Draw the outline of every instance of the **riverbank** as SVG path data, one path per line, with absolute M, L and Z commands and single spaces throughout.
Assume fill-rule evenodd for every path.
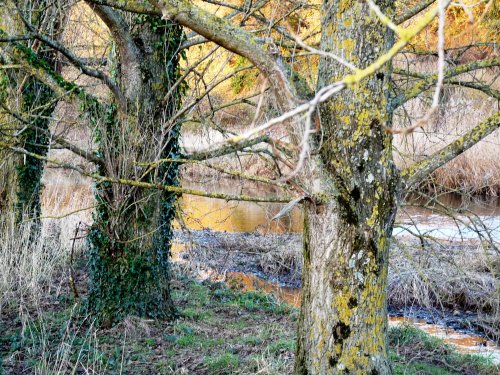
M 180 317 L 173 323 L 160 321 L 130 318 L 108 330 L 99 330 L 80 313 L 80 302 L 73 299 L 68 288 L 54 289 L 35 306 L 24 305 L 20 309 L 16 301 L 0 315 L 0 373 L 7 375 L 16 374 L 63 374 L 68 373 L 125 374 L 292 374 L 295 348 L 295 335 L 298 310 L 277 300 L 270 295 L 257 292 L 241 292 L 228 289 L 224 284 L 208 282 L 203 283 L 184 277 L 176 268 L 173 283 L 173 295 Z M 460 354 L 451 347 L 409 326 L 403 326 L 390 329 L 390 356 L 395 374 L 493 374 L 499 369 L 488 360 L 478 356 Z M 76 272 L 77 283 L 84 299 L 86 278 L 83 268 L 85 260 L 78 260 Z
M 429 242 L 423 243 L 407 239 L 403 241 L 394 239 L 391 246 L 388 285 L 388 299 L 391 315 L 409 317 L 470 332 L 480 333 L 498 343 L 500 336 L 500 306 L 497 275 L 500 267 L 496 253 L 479 245 L 463 243 L 443 245 Z M 185 271 L 196 277 L 218 279 L 232 279 L 231 283 L 258 284 L 259 288 L 271 291 L 292 304 L 300 304 L 301 251 L 302 237 L 297 234 L 262 234 L 254 232 L 220 232 L 208 230 L 176 231 L 176 241 L 183 245 L 175 247 L 174 256 L 183 263 Z M 268 284 L 261 284 L 260 280 L 265 280 Z M 248 279 L 255 275 L 259 279 Z

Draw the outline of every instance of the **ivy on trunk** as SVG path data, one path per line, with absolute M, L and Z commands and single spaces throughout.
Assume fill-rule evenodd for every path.
M 115 59 L 114 74 L 122 89 L 127 95 L 126 113 L 117 104 L 100 108 L 101 116 L 94 120 L 97 128 L 96 139 L 99 145 L 99 155 L 105 161 L 99 172 L 103 175 L 113 177 L 117 176 L 173 186 L 178 184 L 178 163 L 163 163 L 156 169 L 140 164 L 151 160 L 179 158 L 179 124 L 168 124 L 168 120 L 178 108 L 183 89 L 182 84 L 167 101 L 165 97 L 180 76 L 178 48 L 183 38 L 181 26 L 150 16 L 136 16 L 128 26 L 133 46 L 117 39 L 117 54 Z M 145 190 L 130 186 L 120 186 L 99 182 L 96 187 L 96 198 L 99 205 L 94 215 L 94 221 L 89 238 L 91 249 L 91 287 L 88 302 L 89 311 L 105 326 L 109 326 L 129 315 L 167 319 L 175 317 L 175 311 L 170 294 L 169 255 L 172 237 L 172 222 L 175 212 L 176 194 L 155 190 Z M 138 74 L 132 70 L 137 67 L 127 65 L 134 53 L 140 61 Z

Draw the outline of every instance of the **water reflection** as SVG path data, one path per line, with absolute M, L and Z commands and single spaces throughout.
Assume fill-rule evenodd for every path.
M 274 295 L 281 301 L 287 302 L 289 304 L 296 307 L 300 307 L 301 301 L 301 290 L 297 288 L 282 287 L 277 284 L 263 280 L 253 275 L 237 272 L 228 272 L 225 276 L 225 280 L 228 286 L 232 288 L 247 291 L 251 291 L 260 290 Z
M 500 241 L 500 200 L 472 200 L 464 201 L 453 195 L 441 195 L 438 204 L 413 196 L 408 204 L 399 210 L 397 220 L 399 227 L 395 228 L 393 235 L 400 236 L 410 235 L 410 232 L 446 239 L 464 239 L 468 240 L 477 238 L 477 230 L 482 231 L 483 235 L 490 235 L 495 241 Z M 181 198 L 180 203 L 182 220 L 188 228 L 197 230 L 208 228 L 215 231 L 277 233 L 301 232 L 303 218 L 299 205 L 278 220 L 270 221 L 282 208 L 284 204 L 224 201 L 224 200 L 186 195 Z M 94 206 L 90 183 L 81 185 L 60 183 L 56 184 L 46 184 L 42 197 L 44 215 L 59 215 Z M 183 186 L 195 189 L 232 194 L 244 194 L 265 197 L 276 197 L 280 195 L 279 189 L 266 185 L 230 180 L 220 180 L 203 183 L 183 182 Z M 439 209 L 441 205 L 463 210 L 463 214 L 455 221 L 431 209 L 424 209 L 418 205 L 426 205 Z M 486 228 L 481 228 L 482 224 L 476 224 L 469 228 L 470 220 L 465 214 L 468 210 L 485 224 Z M 84 216 L 84 222 L 91 223 L 91 210 L 86 210 Z M 181 225 L 176 223 L 177 229 Z
M 490 358 L 494 363 L 499 364 L 500 362 L 500 348 L 494 342 L 487 340 L 480 336 L 458 332 L 451 328 L 429 324 L 422 320 L 415 319 L 411 319 L 404 317 L 389 317 L 389 327 L 405 324 L 412 324 L 416 327 L 426 332 L 430 335 L 444 340 L 446 342 L 451 344 L 461 351 L 467 353 L 484 355 Z
M 499 199 L 489 200 L 464 200 L 456 195 L 444 194 L 439 196 L 439 201 L 432 201 L 415 195 L 409 197 L 409 201 L 403 208 L 399 210 L 397 219 L 398 225 L 392 233 L 396 236 L 409 236 L 413 233 L 449 240 L 472 240 L 477 238 L 477 231 L 487 238 L 489 237 L 500 242 L 500 203 Z M 181 206 L 186 227 L 193 229 L 201 229 L 208 228 L 218 231 L 240 232 L 255 231 L 263 233 L 269 233 L 302 232 L 302 213 L 299 206 L 294 208 L 291 212 L 278 220 L 270 220 L 283 206 L 283 204 L 242 202 L 228 202 L 224 200 L 185 195 L 182 199 Z M 183 182 L 183 186 L 196 189 L 233 194 L 242 194 L 273 197 L 279 196 L 280 190 L 266 185 L 230 180 L 221 180 L 204 183 Z M 448 207 L 459 210 L 461 214 L 454 219 L 442 213 L 443 207 Z
M 202 229 L 209 228 L 216 231 L 243 232 L 257 231 L 263 233 L 277 233 L 298 232 L 302 231 L 302 215 L 300 210 L 296 208 L 286 215 L 277 220 L 270 220 L 285 206 L 281 204 L 225 201 L 225 200 L 185 195 L 181 200 L 182 217 L 187 227 L 191 229 Z M 245 184 L 241 187 L 237 181 L 222 181 L 224 182 L 211 183 L 208 187 L 206 184 L 188 183 L 183 182 L 183 186 L 195 189 L 204 190 L 234 194 L 246 194 L 256 196 L 276 197 L 280 193 L 275 189 L 255 184 Z

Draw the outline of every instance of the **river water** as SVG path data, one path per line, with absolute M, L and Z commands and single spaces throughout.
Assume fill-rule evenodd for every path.
M 483 201 L 479 200 L 465 201 L 449 194 L 434 202 L 411 196 L 410 201 L 398 212 L 397 223 L 393 236 L 412 236 L 412 233 L 452 241 L 462 240 L 469 241 L 477 239 L 479 234 L 500 242 L 500 205 L 498 200 Z M 302 214 L 297 206 L 288 214 L 275 221 L 270 220 L 282 209 L 283 205 L 246 202 L 228 202 L 224 200 L 192 196 L 183 196 L 180 206 L 182 211 L 182 224 L 190 229 L 210 229 L 215 231 L 275 233 L 300 232 L 302 228 Z M 443 339 L 462 351 L 489 356 L 496 363 L 500 363 L 500 347 L 480 336 L 458 332 L 450 328 L 429 324 L 422 320 L 399 317 L 390 317 L 388 323 L 392 326 L 409 322 L 430 334 Z M 300 306 L 300 289 L 283 287 L 271 282 L 263 280 L 253 275 L 233 272 L 228 272 L 223 276 L 215 274 L 210 276 L 214 279 L 223 279 L 230 285 L 235 283 L 245 290 L 262 290 L 276 295 L 279 299 L 295 306 Z M 186 187 L 230 194 L 241 194 L 272 197 L 280 194 L 276 189 L 250 184 L 241 186 L 239 182 L 225 181 L 213 181 L 209 183 L 182 183 Z M 454 217 L 450 217 L 441 212 L 443 207 L 451 207 L 459 210 L 459 214 Z
M 397 223 L 393 233 L 394 236 L 411 236 L 415 234 L 452 241 L 463 240 L 473 240 L 478 238 L 478 233 L 486 239 L 490 238 L 500 243 L 500 199 L 481 200 L 477 199 L 465 200 L 453 195 L 442 195 L 437 202 L 415 196 L 398 212 Z M 294 208 L 290 213 L 277 220 L 271 220 L 285 205 L 270 203 L 236 202 L 228 202 L 224 200 L 185 195 L 182 199 L 181 207 L 186 226 L 192 229 L 209 229 L 219 231 L 239 232 L 282 233 L 293 232 L 298 233 L 302 231 L 302 214 L 298 207 Z M 220 181 L 212 181 L 208 184 L 186 182 L 183 186 L 195 189 L 232 194 L 243 194 L 261 197 L 275 197 L 279 194 L 278 190 L 271 187 L 252 184 L 243 184 L 232 181 L 224 180 Z M 446 215 L 442 212 L 445 207 L 454 208 L 460 212 L 452 217 Z

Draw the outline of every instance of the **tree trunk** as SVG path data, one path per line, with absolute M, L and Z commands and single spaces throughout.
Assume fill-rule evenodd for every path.
M 88 304 L 90 311 L 102 325 L 109 326 L 129 315 L 170 319 L 176 314 L 170 294 L 169 254 L 172 237 L 171 222 L 175 214 L 174 205 L 176 196 L 170 193 L 140 189 L 130 186 L 101 183 L 97 187 L 97 201 L 101 204 L 94 215 L 95 222 L 90 234 L 91 254 L 91 288 Z M 100 152 L 105 161 L 100 173 L 109 176 L 172 185 L 178 184 L 178 163 L 166 162 L 155 168 L 141 164 L 164 158 L 175 159 L 179 154 L 179 124 L 168 125 L 167 121 L 178 107 L 178 98 L 183 90 L 175 90 L 171 99 L 165 102 L 165 96 L 179 77 L 178 56 L 178 47 L 182 39 L 182 29 L 176 25 L 156 17 L 136 18 L 130 28 L 137 53 L 141 58 L 140 75 L 133 72 L 134 66 L 130 67 L 130 50 L 124 51 L 128 46 L 118 46 L 117 77 L 128 99 L 126 113 L 120 113 L 116 106 L 108 108 L 100 123 L 98 137 Z M 139 84 L 136 77 L 143 77 Z
M 48 151 L 48 135 L 50 118 L 57 103 L 54 99 L 54 94 L 48 86 L 39 82 L 33 76 L 26 76 L 23 71 L 11 70 L 3 74 L 2 85 L 4 98 L 0 98 L 10 109 L 24 117 L 25 121 L 29 121 L 30 126 L 26 126 L 7 113 L 3 113 L 2 117 L 6 119 L 7 123 L 19 125 L 23 130 L 17 138 L 7 139 L 7 143 L 20 147 L 31 153 L 44 157 Z M 17 225 L 23 220 L 28 219 L 32 221 L 31 229 L 33 237 L 39 234 L 40 225 L 41 203 L 40 199 L 42 186 L 41 181 L 44 165 L 43 161 L 34 157 L 14 155 L 6 150 L 2 151 L 4 165 L 2 169 L 2 176 L 0 180 L 0 209 L 7 213 L 11 226 Z M 22 35 L 25 30 L 24 24 L 17 15 L 14 4 L 9 0 L 0 12 L 1 28 L 13 35 Z M 38 21 L 48 16 L 53 9 L 49 7 L 39 7 L 43 10 L 29 8 L 30 3 L 22 2 L 16 6 L 25 7 L 25 12 L 30 14 L 30 21 L 37 27 Z M 56 54 L 50 51 L 44 51 L 37 53 L 32 50 L 34 56 L 50 66 L 54 70 L 56 63 Z M 34 49 L 33 42 L 16 42 L 25 44 L 25 48 Z M 24 82 L 20 91 L 14 86 L 20 82 Z M 57 32 L 57 26 L 52 26 L 52 32 Z
M 29 77 L 26 83 L 23 87 L 22 96 L 22 113 L 29 114 L 31 118 L 35 118 L 30 122 L 35 128 L 29 128 L 24 131 L 21 140 L 21 146 L 29 152 L 43 157 L 47 155 L 49 139 L 48 135 L 50 118 L 58 102 L 54 100 L 54 94 L 50 88 L 44 84 L 38 82 L 34 77 Z M 31 219 L 33 223 L 34 234 L 38 234 L 40 227 L 42 182 L 41 182 L 44 166 L 44 162 L 34 157 L 27 156 L 22 159 L 22 163 L 17 165 L 18 183 L 17 205 L 16 210 L 17 218 L 17 222 L 27 218 Z M 40 56 L 47 61 L 50 61 L 49 56 Z
M 347 222 L 339 214 L 338 202 L 332 201 L 324 206 L 306 205 L 305 214 L 303 288 L 296 370 L 296 374 L 338 374 L 345 373 L 374 374 L 385 374 L 390 373 L 386 347 L 387 319 L 386 296 L 388 244 L 393 215 L 389 215 L 385 228 L 381 228 L 375 233 L 368 229 L 364 234 L 356 224 Z
M 22 163 L 22 157 L 11 152 L 7 149 L 0 148 L 0 216 L 1 224 L 8 233 L 13 229 L 15 221 L 15 210 L 17 198 L 17 189 L 18 187 L 16 166 Z M 9 76 L 4 72 L 0 70 L 0 101 L 11 107 L 14 103 L 9 87 Z M 9 124 L 13 122 L 10 116 L 0 110 L 0 124 Z M 11 132 L 3 131 L 0 140 L 3 143 L 8 143 L 12 141 L 9 136 Z
M 17 155 L 14 155 L 6 150 L 0 150 L 0 171 L 1 169 L 0 178 L 0 227 L 3 225 L 9 231 L 13 229 L 15 218 L 15 210 L 17 193 L 16 189 L 18 185 L 16 181 L 17 174 L 16 169 L 16 165 L 22 162 L 22 158 Z M 0 116 L 0 122 L 3 118 L 6 116 Z
M 383 128 L 391 125 L 391 115 L 387 110 L 387 95 L 389 87 L 389 71 L 380 71 L 371 78 L 333 98 L 320 107 L 322 135 L 320 155 L 321 175 L 315 176 L 322 181 L 325 195 L 323 204 L 306 203 L 305 209 L 303 290 L 295 374 L 390 374 L 387 344 L 387 292 L 388 246 L 396 211 L 399 179 L 392 159 L 392 137 Z M 360 68 L 366 67 L 392 44 L 392 36 L 369 10 L 365 2 L 349 1 L 325 1 L 323 7 L 323 34 L 320 48 L 345 58 Z M 347 68 L 322 58 L 319 69 L 319 88 L 331 83 L 348 73 Z M 390 14 L 392 1 L 377 1 L 383 11 Z

